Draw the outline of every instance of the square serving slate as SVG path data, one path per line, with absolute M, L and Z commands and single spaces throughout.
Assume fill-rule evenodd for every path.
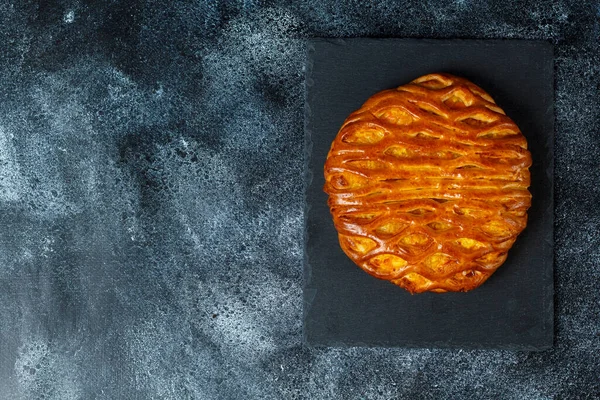
M 543 350 L 551 347 L 553 342 L 553 125 L 553 46 L 545 41 L 489 40 L 352 39 L 345 40 L 316 39 L 309 42 L 306 82 L 306 103 L 305 124 L 308 165 L 305 266 L 304 281 L 304 340 L 308 346 L 378 346 L 480 348 L 499 348 L 519 350 Z M 341 250 L 327 205 L 327 196 L 322 189 L 324 184 L 323 167 L 331 143 L 346 117 L 376 92 L 404 84 L 422 75 L 433 72 L 446 72 L 467 78 L 487 91 L 517 124 L 527 139 L 533 160 L 531 192 L 533 196 L 528 225 L 518 238 L 505 263 L 480 287 L 468 293 L 422 294 L 412 295 L 390 283 L 372 277 L 355 265 Z

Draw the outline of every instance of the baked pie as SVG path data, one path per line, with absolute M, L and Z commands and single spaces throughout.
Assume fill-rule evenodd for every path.
M 507 253 L 527 223 L 527 211 L 531 203 L 531 195 L 529 191 L 531 158 L 526 139 L 515 124 L 484 90 L 464 78 L 439 73 L 422 76 L 403 86 L 375 94 L 347 118 L 333 142 L 324 167 L 325 181 L 324 191 L 330 196 L 328 202 L 341 247 L 348 257 L 368 273 L 378 278 L 388 280 L 412 293 L 426 292 L 468 291 L 482 284 L 507 259 Z

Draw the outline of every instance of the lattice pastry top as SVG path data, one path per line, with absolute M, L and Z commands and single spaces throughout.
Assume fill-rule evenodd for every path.
M 324 169 L 326 183 L 324 189 L 329 196 L 329 205 L 342 249 L 356 264 L 375 277 L 391 281 L 413 293 L 423 292 L 468 291 L 482 284 L 504 261 L 517 236 L 526 226 L 528 209 L 531 203 L 529 166 L 531 159 L 526 140 L 516 125 L 484 90 L 465 79 L 445 74 L 429 74 L 395 89 L 383 91 L 372 96 L 362 107 L 347 118 L 332 144 Z

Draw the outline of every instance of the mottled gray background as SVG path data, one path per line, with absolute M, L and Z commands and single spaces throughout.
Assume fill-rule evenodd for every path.
M 295 3 L 247 1 L 14 1 L 0 0 L 0 399 L 395 399 L 559 399 L 600 398 L 600 265 L 600 4 L 596 1 L 508 2 L 450 1 L 368 2 L 307 1 Z M 305 39 L 316 36 L 354 37 L 513 38 L 550 39 L 556 46 L 556 338 L 554 350 L 540 352 L 373 349 L 307 349 L 301 345 L 303 210 L 303 122 Z

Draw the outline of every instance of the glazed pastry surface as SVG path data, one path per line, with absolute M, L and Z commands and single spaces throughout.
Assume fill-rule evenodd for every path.
M 527 211 L 531 204 L 529 168 L 532 162 L 525 138 L 517 126 L 484 90 L 465 79 L 446 74 L 428 74 L 397 88 L 380 92 L 368 99 L 365 104 L 346 119 L 332 144 L 324 169 L 326 183 L 324 189 L 329 196 L 328 202 L 342 250 L 361 268 L 377 278 L 388 280 L 412 293 L 425 292 L 468 291 L 482 284 L 507 259 L 507 253 L 527 223 Z

